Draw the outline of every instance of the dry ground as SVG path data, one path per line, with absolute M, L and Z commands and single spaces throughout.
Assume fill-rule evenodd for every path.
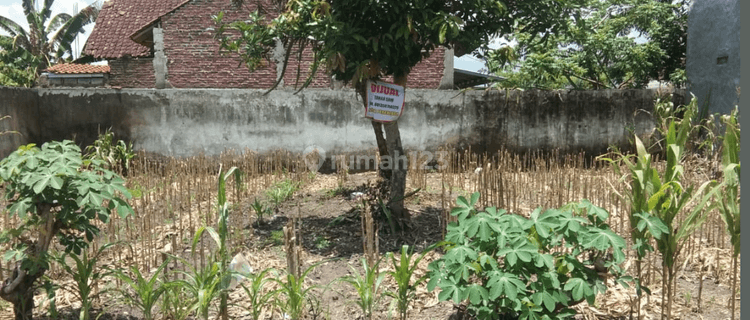
M 357 209 L 358 201 L 350 199 L 352 192 L 363 191 L 363 186 L 376 179 L 375 173 L 349 174 L 343 185 L 339 186 L 340 176 L 319 174 L 311 181 L 307 183 L 279 208 L 278 212 L 259 225 L 250 208 L 251 198 L 241 199 L 232 218 L 236 240 L 232 244 L 235 252 L 242 252 L 255 271 L 267 268 L 286 269 L 285 255 L 279 232 L 289 219 L 296 216 L 301 222 L 301 244 L 304 249 L 302 260 L 305 267 L 320 262 L 308 278 L 310 285 L 326 286 L 315 291 L 321 303 L 308 312 L 307 319 L 360 319 L 361 315 L 357 306 L 352 301 L 357 297 L 349 285 L 334 280 L 351 273 L 350 266 L 361 266 L 362 244 L 359 219 L 353 214 Z M 728 319 L 730 315 L 727 307 L 730 294 L 730 251 L 702 241 L 691 256 L 684 260 L 679 272 L 678 287 L 673 310 L 676 319 Z M 392 235 L 382 232 L 379 244 L 381 254 L 396 250 L 401 244 L 407 244 L 421 249 L 441 239 L 442 226 L 440 220 L 443 199 L 447 199 L 449 205 L 454 202 L 456 197 L 467 192 L 458 187 L 448 191 L 441 197 L 440 175 L 427 176 L 426 188 L 407 200 L 407 207 L 413 218 L 413 231 L 407 234 Z M 599 297 L 595 306 L 581 305 L 575 307 L 579 312 L 578 319 L 630 319 L 630 303 L 635 291 L 612 285 L 607 293 Z M 410 311 L 409 319 L 460 319 L 456 306 L 449 302 L 438 302 L 437 291 L 429 292 L 422 284 Z M 127 306 L 113 293 L 106 293 L 97 304 L 97 316 L 101 315 L 101 319 L 135 319 L 141 315 L 135 310 Z M 56 302 L 63 319 L 76 319 L 79 304 L 69 293 L 59 292 Z M 642 301 L 644 309 L 643 319 L 658 319 L 660 291 L 654 283 L 652 296 Z M 396 316 L 390 297 L 383 297 L 374 319 L 390 319 Z M 40 290 L 35 317 L 49 318 L 44 306 L 49 304 Z M 421 263 L 416 275 L 423 275 L 429 262 L 439 257 L 439 252 L 431 252 Z M 181 242 L 169 251 L 189 258 L 189 243 Z M 12 319 L 10 305 L 0 301 L 0 320 Z M 245 295 L 238 287 L 231 294 L 231 301 L 243 305 Z M 250 319 L 239 307 L 231 307 L 230 314 L 233 319 Z M 157 226 L 151 232 L 162 237 L 174 228 Z M 699 278 L 704 276 L 700 314 L 698 308 Z M 49 275 L 63 283 L 71 281 L 58 274 Z M 388 278 L 385 290 L 395 289 L 395 283 Z M 265 319 L 282 319 L 281 315 L 268 313 Z M 121 263 L 132 263 L 132 258 L 125 259 L 114 256 L 109 260 L 122 259 Z M 391 267 L 385 259 L 380 267 L 384 272 Z M 660 276 L 655 273 L 653 277 L 659 284 Z M 659 264 L 658 258 L 654 257 L 653 262 Z M 173 269 L 181 266 L 171 265 Z

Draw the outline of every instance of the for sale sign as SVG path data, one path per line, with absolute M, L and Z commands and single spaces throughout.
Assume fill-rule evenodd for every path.
M 403 110 L 404 102 L 404 87 L 395 84 L 377 81 L 368 81 L 367 86 L 367 100 L 366 117 L 379 122 L 392 122 L 397 120 L 400 116 Z

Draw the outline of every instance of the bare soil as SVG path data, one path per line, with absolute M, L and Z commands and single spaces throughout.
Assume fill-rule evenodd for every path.
M 345 183 L 339 187 L 336 175 L 318 174 L 313 181 L 304 185 L 270 217 L 261 223 L 257 221 L 250 206 L 252 198 L 241 200 L 232 219 L 233 231 L 241 233 L 234 238 L 239 240 L 232 243 L 235 253 L 242 252 L 254 271 L 270 268 L 285 270 L 286 264 L 283 241 L 279 233 L 289 220 L 295 217 L 300 221 L 303 268 L 319 263 L 308 276 L 308 284 L 319 286 L 314 295 L 320 303 L 310 305 L 305 319 L 362 319 L 361 313 L 354 302 L 356 295 L 351 286 L 335 280 L 352 273 L 351 265 L 360 272 L 363 251 L 360 223 L 357 213 L 359 201 L 352 198 L 352 193 L 365 191 L 363 186 L 377 178 L 374 172 L 349 175 Z M 686 258 L 680 270 L 673 310 L 673 319 L 730 319 L 728 304 L 730 298 L 731 276 L 730 251 L 709 243 L 699 243 L 693 255 Z M 406 244 L 421 249 L 442 239 L 441 226 L 442 199 L 446 199 L 449 206 L 462 191 L 449 191 L 441 197 L 440 177 L 428 179 L 428 187 L 406 201 L 406 206 L 413 218 L 412 230 L 405 234 L 389 234 L 386 229 L 380 231 L 379 248 L 382 256 Z M 598 298 L 595 307 L 584 304 L 576 306 L 577 319 L 631 319 L 631 303 L 635 293 L 632 288 L 627 289 L 611 284 L 609 291 Z M 470 319 L 458 310 L 462 308 L 450 302 L 439 302 L 436 291 L 430 293 L 423 284 L 419 288 L 409 314 L 409 319 Z M 102 296 L 91 319 L 140 320 L 141 313 L 123 303 L 113 291 Z M 660 274 L 655 274 L 651 297 L 642 300 L 643 308 L 642 319 L 659 319 L 661 290 Z M 56 301 L 60 319 L 77 319 L 80 305 L 69 293 L 59 292 Z M 390 319 L 398 317 L 390 298 L 384 295 L 374 315 L 374 319 Z M 45 306 L 43 290 L 39 290 L 35 318 L 51 319 Z M 440 256 L 440 252 L 430 252 L 422 262 L 415 276 L 423 276 L 426 272 L 428 263 Z M 237 305 L 229 309 L 231 319 L 249 319 L 249 315 Z M 245 293 L 238 287 L 231 294 L 231 302 L 240 305 L 245 304 Z M 0 320 L 12 319 L 12 308 L 6 303 L 0 301 Z M 188 258 L 190 250 L 189 243 L 178 243 L 174 253 Z M 391 269 L 390 262 L 384 259 L 381 265 L 381 273 Z M 283 315 L 268 312 L 264 319 L 282 319 Z M 395 283 L 386 277 L 385 290 L 394 290 Z M 699 309 L 698 295 L 701 274 L 704 278 Z M 736 318 L 740 319 L 738 293 Z M 652 261 L 658 265 L 660 260 L 656 256 Z M 626 268 L 633 264 L 631 260 L 626 263 Z M 177 264 L 169 269 L 181 269 Z M 205 245 L 211 247 L 211 242 L 206 240 Z M 657 265 L 652 270 L 661 270 Z

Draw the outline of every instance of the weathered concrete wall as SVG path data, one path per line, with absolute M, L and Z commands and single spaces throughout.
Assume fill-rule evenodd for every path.
M 327 155 L 376 149 L 375 140 L 370 121 L 365 119 L 362 104 L 352 90 L 308 89 L 295 96 L 292 91 L 277 90 L 263 96 L 264 90 L 232 89 L 18 89 L 0 88 L 0 101 L 11 101 L 2 111 L 17 115 L 32 142 L 75 138 L 80 143 L 89 144 L 108 127 L 112 127 L 118 137 L 131 140 L 135 148 L 164 155 L 187 156 L 200 153 L 217 154 L 227 149 L 242 150 L 247 148 L 261 152 L 280 148 L 300 152 L 311 146 L 317 146 L 327 151 Z M 540 149 L 549 150 L 603 152 L 611 144 L 626 145 L 632 132 L 643 134 L 652 131 L 653 123 L 648 112 L 653 111 L 654 90 L 599 91 L 491 91 L 407 90 L 405 110 L 399 124 L 404 147 L 413 150 L 432 150 L 447 143 L 454 143 L 460 148 L 491 152 L 504 148 L 520 151 Z
M 688 30 L 686 71 L 689 82 L 689 90 L 694 93 L 698 100 L 699 106 L 703 106 L 707 103 L 711 113 L 729 113 L 739 102 L 737 91 L 740 84 L 740 0 L 695 0 L 692 5 L 688 20 Z
M 4 158 L 18 148 L 18 146 L 41 140 L 41 134 L 38 110 L 38 95 L 35 91 L 24 88 L 13 88 L 0 86 L 0 117 L 10 116 L 10 117 L 0 121 L 0 132 L 7 132 L 0 139 L 0 158 Z

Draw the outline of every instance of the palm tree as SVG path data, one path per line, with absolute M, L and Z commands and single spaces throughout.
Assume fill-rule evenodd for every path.
M 28 65 L 37 74 L 54 63 L 64 61 L 65 54 L 73 55 L 71 45 L 79 33 L 84 33 L 83 27 L 95 21 L 100 8 L 98 0 L 73 16 L 66 13 L 60 13 L 51 18 L 51 7 L 55 0 L 44 0 L 41 10 L 37 11 L 37 0 L 23 0 L 22 5 L 29 27 L 28 31 L 12 20 L 0 15 L 0 28 L 10 35 L 0 35 L 0 43 L 6 43 L 1 49 L 7 52 L 19 50 L 36 59 L 27 59 L 37 65 Z

